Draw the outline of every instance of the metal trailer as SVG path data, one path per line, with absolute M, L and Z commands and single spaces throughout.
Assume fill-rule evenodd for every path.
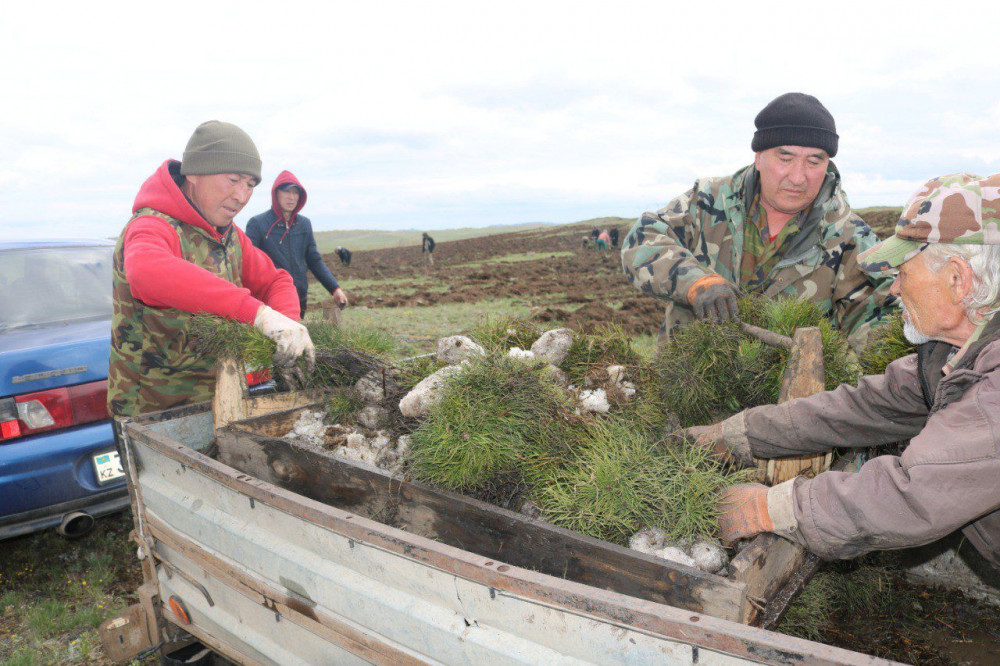
M 733 560 L 729 577 L 717 576 L 594 539 L 461 496 L 421 486 L 370 467 L 306 451 L 277 438 L 317 396 L 290 394 L 227 401 L 221 383 L 215 405 L 193 405 L 121 422 L 119 445 L 127 476 L 144 578 L 136 605 L 101 626 L 102 639 L 109 657 L 123 661 L 152 646 L 167 652 L 193 639 L 240 664 L 447 663 L 671 663 L 694 664 L 773 663 L 868 664 L 889 662 L 865 655 L 776 633 L 756 625 L 772 625 L 815 565 L 797 546 L 772 535 L 760 536 Z

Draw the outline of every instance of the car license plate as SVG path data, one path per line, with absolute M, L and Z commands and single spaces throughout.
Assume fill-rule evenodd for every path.
M 115 480 L 124 476 L 124 472 L 120 461 L 119 454 L 115 451 L 105 453 L 93 456 L 93 462 L 98 482 L 102 485 Z

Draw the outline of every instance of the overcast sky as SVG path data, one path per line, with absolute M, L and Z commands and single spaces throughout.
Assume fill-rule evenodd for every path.
M 253 137 L 263 157 L 265 181 L 237 219 L 240 225 L 270 206 L 270 186 L 279 171 L 290 168 L 309 190 L 306 214 L 317 229 L 427 229 L 543 221 L 568 222 L 606 215 L 635 216 L 686 191 L 697 176 L 729 174 L 752 160 L 753 117 L 770 99 L 789 90 L 813 93 L 832 111 L 841 137 L 837 159 L 852 206 L 900 205 L 919 184 L 935 175 L 965 170 L 985 174 L 1000 171 L 1000 70 L 996 57 L 1000 20 L 994 6 L 838 1 L 821 10 L 819 3 L 723 2 L 686 3 L 570 2 L 439 2 L 210 3 L 4 3 L 0 23 L 0 237 L 115 237 L 128 219 L 138 187 L 166 158 L 179 158 L 194 127 L 208 118 L 234 122 Z

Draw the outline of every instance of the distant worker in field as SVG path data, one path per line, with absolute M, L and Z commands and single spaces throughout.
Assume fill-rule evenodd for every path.
M 291 275 L 298 293 L 301 316 L 306 314 L 308 287 L 307 269 L 311 271 L 324 288 L 331 294 L 335 304 L 342 309 L 348 305 L 348 298 L 327 266 L 318 251 L 310 220 L 299 214 L 307 200 L 306 190 L 290 171 L 285 170 L 278 175 L 272 187 L 272 204 L 269 210 L 250 219 L 247 225 L 247 234 L 255 246 L 264 251 L 272 260 L 277 268 L 284 269 Z
M 666 301 L 666 316 L 660 340 L 668 338 L 672 329 L 695 318 L 723 321 L 738 317 L 737 298 L 741 292 L 769 296 L 789 295 L 815 302 L 836 327 L 845 332 L 856 351 L 865 344 L 869 332 L 897 303 L 888 291 L 892 278 L 866 275 L 858 266 L 857 255 L 878 243 L 877 237 L 859 216 L 853 213 L 841 188 L 840 175 L 831 158 L 837 154 L 839 139 L 831 113 L 813 96 L 789 92 L 774 99 L 757 115 L 752 143 L 754 162 L 730 176 L 697 179 L 693 188 L 658 211 L 644 213 L 623 240 L 622 258 L 624 273 L 637 289 Z
M 188 142 L 181 161 L 167 160 L 144 182 L 133 204 L 133 214 L 116 244 L 113 265 L 113 313 L 107 406 L 114 417 L 132 416 L 212 399 L 215 386 L 215 359 L 198 355 L 187 329 L 193 313 L 209 313 L 251 325 L 277 343 L 276 364 L 287 367 L 304 354 L 311 360 L 315 352 L 306 327 L 299 323 L 299 302 L 291 276 L 280 270 L 232 222 L 245 205 L 261 177 L 261 158 L 252 140 L 243 130 L 229 123 L 209 121 L 198 126 Z
M 599 233 L 596 243 L 596 246 L 599 251 L 607 251 L 609 247 L 610 243 L 610 233 L 605 229 Z
M 336 253 L 342 265 L 349 267 L 351 262 L 352 253 L 346 248 L 338 246 L 336 250 Z
M 850 559 L 874 550 L 899 549 L 927 544 L 958 530 L 995 567 L 1000 568 L 1000 314 L 1000 173 L 985 179 L 958 173 L 930 180 L 909 200 L 892 237 L 858 257 L 863 269 L 878 272 L 899 269 L 891 292 L 902 300 L 904 333 L 918 351 L 890 363 L 883 375 L 864 377 L 856 387 L 848 385 L 781 404 L 751 408 L 719 424 L 687 429 L 688 436 L 725 459 L 754 467 L 756 460 L 825 453 L 838 448 L 856 448 L 910 440 L 900 456 L 884 455 L 870 459 L 855 473 L 828 471 L 811 478 L 801 476 L 769 488 L 761 484 L 738 484 L 724 491 L 719 535 L 727 542 L 769 531 L 798 543 L 825 559 Z
M 616 227 L 612 227 L 609 231 L 610 242 L 612 247 L 617 248 L 619 241 L 619 229 Z
M 422 253 L 426 254 L 429 264 L 433 265 L 433 254 L 435 246 L 435 242 L 431 236 L 425 232 L 422 235 Z

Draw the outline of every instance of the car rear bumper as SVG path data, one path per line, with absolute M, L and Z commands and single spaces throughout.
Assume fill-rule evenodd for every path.
M 82 498 L 50 506 L 0 518 L 0 540 L 59 526 L 65 515 L 76 512 L 82 512 L 97 517 L 120 511 L 129 507 L 129 500 L 126 486 L 120 486 Z
M 93 456 L 116 451 L 111 423 L 106 421 L 23 438 L 0 445 L 0 538 L 57 525 L 68 511 L 82 511 L 95 516 L 123 508 L 128 502 L 124 477 L 105 484 L 98 483 L 93 461 Z M 119 501 L 111 508 L 104 506 L 111 500 Z

